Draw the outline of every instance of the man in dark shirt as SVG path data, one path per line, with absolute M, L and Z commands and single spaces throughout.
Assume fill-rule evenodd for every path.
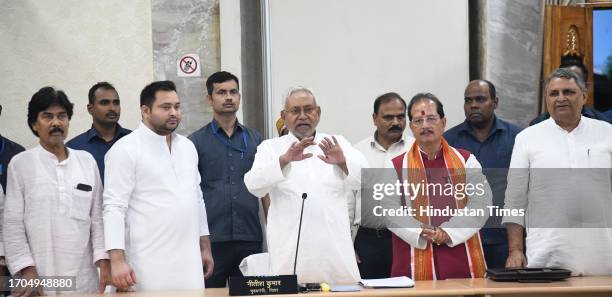
M 93 121 L 92 128 L 70 140 L 66 145 L 70 148 L 78 150 L 84 150 L 90 153 L 96 161 L 103 182 L 104 180 L 104 157 L 107 152 L 116 141 L 132 131 L 119 126 L 119 121 L 121 109 L 119 96 L 115 88 L 109 82 L 99 82 L 90 88 L 88 93 L 89 103 L 87 106 L 88 113 L 92 115 Z
M 194 143 L 199 156 L 198 166 L 201 177 L 201 187 L 206 205 L 213 257 L 215 264 L 213 276 L 206 280 L 206 287 L 224 287 L 229 276 L 241 276 L 239 265 L 242 259 L 252 254 L 260 253 L 262 249 L 262 233 L 259 218 L 259 200 L 248 192 L 244 183 L 243 177 L 251 168 L 257 148 L 263 139 L 259 133 L 239 123 L 236 116 L 241 99 L 238 78 L 229 72 L 222 71 L 212 74 L 207 80 L 206 85 L 208 94 L 206 99 L 213 109 L 213 120 L 209 123 L 189 136 Z
M 12 158 L 17 154 L 25 150 L 24 147 L 0 135 L 0 183 L 2 186 L 3 192 L 6 193 L 6 187 L 7 177 L 6 172 L 9 163 Z M 2 107 L 0 104 L 0 116 L 2 112 Z
M 462 123 L 448 130 L 444 136 L 451 146 L 468 150 L 477 158 L 481 165 L 493 192 L 493 205 L 503 208 L 504 196 L 507 183 L 507 169 L 510 163 L 515 137 L 522 130 L 517 126 L 496 117 L 494 111 L 497 107 L 498 101 L 494 85 L 486 80 L 474 80 L 467 85 L 464 96 L 464 108 L 466 120 Z M 485 259 L 489 268 L 503 268 L 508 254 L 507 236 L 505 230 L 500 226 L 501 221 L 499 217 L 490 219 L 487 225 L 481 231 Z
M 25 151 L 24 147 L 0 135 L 0 182 L 3 193 L 0 193 L 0 195 L 6 194 L 7 175 L 7 171 L 8 165 L 11 159 L 16 155 L 21 152 Z M 0 256 L 0 276 L 10 276 L 9 272 L 6 266 L 4 258 L 4 251 Z M 11 293 L 9 292 L 0 290 L 0 294 L 4 294 L 7 296 Z M 0 105 L 0 116 L 2 112 L 2 105 Z M 0 222 L 0 227 L 2 226 L 2 222 Z

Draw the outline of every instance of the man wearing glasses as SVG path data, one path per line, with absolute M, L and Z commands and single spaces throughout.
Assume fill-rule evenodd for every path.
M 504 198 L 507 182 L 507 174 L 516 135 L 520 132 L 521 128 L 497 117 L 494 112 L 498 105 L 499 100 L 496 94 L 495 86 L 489 80 L 473 80 L 467 86 L 464 93 L 464 109 L 466 118 L 464 122 L 448 130 L 444 135 L 449 144 L 454 147 L 470 151 L 484 167 L 483 171 L 493 191 L 493 205 L 503 207 Z M 481 229 L 481 234 L 486 261 L 489 268 L 503 268 L 508 254 L 508 250 L 506 230 L 501 225 L 501 217 L 491 217 L 488 222 L 488 228 Z
M 412 132 L 416 140 L 407 152 L 392 159 L 393 165 L 401 181 L 414 185 L 421 184 L 429 190 L 416 190 L 404 192 L 402 204 L 416 210 L 414 214 L 394 220 L 390 228 L 392 232 L 393 258 L 391 276 L 407 276 L 417 280 L 431 280 L 453 278 L 471 278 L 484 277 L 486 266 L 478 231 L 485 223 L 488 217 L 487 207 L 491 200 L 491 191 L 475 157 L 467 151 L 451 147 L 442 136 L 446 123 L 442 103 L 431 93 L 420 93 L 412 98 L 407 107 Z M 432 213 L 423 209 L 448 210 L 448 214 Z M 452 186 L 453 192 L 437 190 L 437 185 L 446 188 Z M 469 183 L 479 191 L 468 190 Z M 478 214 L 479 209 L 484 213 Z M 466 187 L 459 187 L 462 183 Z
M 285 107 L 281 114 L 290 132 L 285 136 L 266 140 L 259 145 L 252 168 L 245 175 L 244 179 L 247 189 L 257 197 L 262 197 L 268 193 L 271 201 L 267 219 L 267 231 L 272 274 L 293 274 L 302 199 L 307 195 L 303 212 L 303 222 L 297 259 L 296 272 L 299 282 L 356 283 L 360 278 L 352 244 L 347 203 L 355 190 L 359 190 L 361 168 L 367 165 L 365 158 L 342 137 L 338 135 L 334 136 L 316 131 L 321 112 L 312 91 L 303 87 L 294 87 L 288 91 L 285 101 Z

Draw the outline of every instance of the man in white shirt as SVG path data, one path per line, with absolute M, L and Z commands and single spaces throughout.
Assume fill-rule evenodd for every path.
M 359 142 L 355 146 L 366 158 L 371 169 L 378 170 L 388 167 L 391 159 L 407 151 L 414 140 L 412 136 L 404 135 L 404 131 L 406 127 L 406 103 L 399 94 L 391 92 L 381 95 L 375 99 L 372 117 L 376 131 L 370 136 Z M 391 232 L 380 223 L 361 221 L 361 191 L 357 191 L 355 197 L 355 207 L 349 209 L 355 209 L 353 224 L 359 226 L 355 239 L 354 245 L 361 277 L 366 279 L 390 277 L 392 257 Z
M 312 91 L 303 87 L 294 87 L 288 91 L 284 108 L 281 114 L 290 132 L 282 137 L 266 140 L 259 145 L 252 168 L 246 173 L 244 178 L 247 189 L 257 197 L 262 197 L 269 193 L 271 202 L 267 218 L 267 232 L 272 274 L 292 274 L 303 194 L 307 195 L 303 212 L 303 221 L 296 267 L 299 282 L 355 283 L 360 279 L 352 243 L 347 202 L 360 185 L 360 170 L 367 163 L 362 155 L 356 150 L 342 136 L 333 136 L 316 131 L 321 112 Z
M 121 290 L 151 291 L 156 290 L 184 290 L 204 288 L 204 279 L 212 274 L 213 266 L 205 208 L 200 187 L 200 177 L 197 166 L 198 160 L 196 149 L 190 140 L 173 132 L 179 124 L 181 118 L 180 103 L 174 83 L 170 81 L 158 81 L 147 86 L 142 90 L 140 99 L 142 119 L 140 126 L 130 134 L 122 138 L 110 149 L 105 158 L 104 220 L 106 248 L 110 253 L 113 283 Z
M 39 145 L 16 155 L 9 164 L 6 201 L 0 201 L 0 205 L 4 205 L 3 238 L 7 264 L 11 273 L 23 279 L 64 276 L 75 277 L 76 291 L 86 293 L 103 292 L 110 277 L 110 269 L 107 255 L 104 248 L 102 213 L 102 187 L 98 169 L 94 159 L 88 152 L 69 149 L 64 145 L 73 111 L 73 105 L 68 99 L 64 92 L 48 87 L 44 87 L 34 94 L 28 105 L 28 123 L 31 130 L 39 139 Z M 42 288 L 18 288 L 18 296 L 29 296 L 35 289 L 39 295 L 43 292 Z M 48 293 L 56 290 L 45 288 Z M 96 267 L 100 267 L 100 279 Z
M 511 160 L 506 193 L 505 208 L 511 210 L 524 210 L 525 215 L 506 215 L 503 220 L 508 230 L 509 252 L 506 267 L 557 267 L 569 269 L 576 275 L 612 275 L 612 232 L 608 225 L 610 221 L 611 181 L 610 172 L 612 156 L 612 125 L 603 121 L 594 120 L 581 115 L 582 108 L 586 101 L 586 88 L 583 80 L 569 69 L 562 68 L 555 71 L 546 81 L 544 96 L 551 118 L 524 130 L 517 135 Z M 522 239 L 526 227 L 526 256 Z

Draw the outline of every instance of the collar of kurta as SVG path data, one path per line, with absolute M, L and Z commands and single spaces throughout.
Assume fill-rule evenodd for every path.
M 370 140 L 370 144 L 372 148 L 375 148 L 382 151 L 387 151 L 376 139 L 377 134 L 378 134 L 376 130 L 371 137 Z M 402 146 L 405 142 L 405 137 L 403 132 L 402 135 L 400 139 L 396 142 L 392 144 L 391 145 L 390 147 L 398 144 L 402 144 Z
M 299 142 L 300 140 L 291 132 L 290 131 L 287 135 L 289 138 L 291 143 L 295 142 Z M 321 140 L 320 133 L 317 133 L 316 129 L 314 134 L 315 138 L 314 139 L 315 143 L 317 143 Z
M 166 143 L 166 136 L 157 134 L 142 122 L 141 122 L 137 130 L 141 130 L 143 135 L 148 139 L 153 141 L 157 141 L 161 142 Z M 171 138 L 172 142 L 173 142 L 177 139 L 175 131 L 171 133 Z
M 570 132 L 568 132 L 556 123 L 556 121 L 551 117 L 545 121 L 548 121 L 548 124 L 554 127 L 560 131 L 566 134 L 573 134 L 577 133 L 583 129 L 586 124 L 585 123 L 585 119 L 586 117 L 581 115 L 580 118 L 578 125 Z
M 42 145 L 39 144 L 32 149 L 39 154 L 38 155 L 57 164 L 58 165 L 63 165 L 68 163 L 72 156 L 72 153 L 70 148 L 66 147 L 65 148 L 67 152 L 67 158 L 64 160 L 60 162 L 59 161 L 57 157 L 57 156 L 45 149 Z

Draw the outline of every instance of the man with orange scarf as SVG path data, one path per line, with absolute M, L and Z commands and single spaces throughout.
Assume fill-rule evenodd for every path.
M 412 132 L 416 140 L 409 151 L 392 159 L 393 166 L 400 180 L 405 184 L 417 185 L 422 184 L 421 190 L 403 187 L 400 201 L 402 205 L 413 209 L 414 213 L 406 217 L 391 219 L 393 253 L 392 276 L 407 276 L 417 280 L 431 280 L 453 278 L 483 278 L 486 267 L 478 231 L 485 223 L 489 215 L 492 194 L 476 158 L 469 151 L 452 148 L 442 136 L 446 123 L 442 103 L 431 93 L 419 93 L 411 99 L 407 109 Z M 435 213 L 431 210 L 445 211 Z

